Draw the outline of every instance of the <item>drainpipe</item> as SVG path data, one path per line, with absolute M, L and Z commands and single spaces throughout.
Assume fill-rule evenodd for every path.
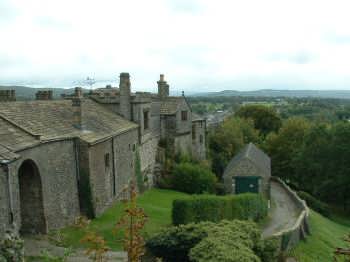
M 9 170 L 8 166 L 6 162 L 2 162 L 0 165 L 5 173 L 8 187 L 7 188 L 8 199 L 8 203 L 10 211 L 9 216 L 9 223 L 11 226 L 14 222 L 13 207 L 12 193 L 11 195 L 12 190 L 11 189 L 11 185 L 9 175 Z

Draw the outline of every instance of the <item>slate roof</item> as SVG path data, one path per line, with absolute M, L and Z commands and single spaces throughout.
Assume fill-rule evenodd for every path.
M 224 177 L 230 171 L 243 159 L 248 159 L 256 165 L 260 170 L 266 174 L 270 174 L 271 170 L 271 163 L 270 159 L 267 154 L 266 154 L 252 143 L 250 143 L 244 147 L 238 154 L 234 156 L 227 166 L 224 173 Z
M 184 97 L 168 97 L 163 100 L 161 100 L 160 110 L 160 114 L 163 115 L 172 115 L 177 113 L 179 106 L 184 100 L 186 101 Z
M 204 121 L 205 119 L 201 116 L 197 114 L 192 112 L 192 122 L 197 121 Z
M 28 137 L 24 138 L 23 132 L 17 130 L 25 130 L 27 134 L 40 136 L 40 140 L 46 140 L 75 137 L 79 137 L 83 140 L 89 143 L 93 143 L 105 138 L 116 135 L 137 127 L 137 125 L 106 109 L 104 107 L 89 99 L 83 99 L 81 104 L 82 108 L 82 118 L 83 130 L 79 129 L 74 126 L 73 115 L 72 101 L 68 100 L 34 101 L 8 102 L 0 103 L 0 119 L 5 120 L 13 124 L 14 131 L 6 133 L 12 133 L 6 135 L 0 140 L 0 144 L 9 146 L 18 149 L 15 144 L 19 141 L 28 139 L 28 143 L 34 143 Z M 18 136 L 20 132 L 23 137 Z M 14 139 L 17 135 L 18 139 Z

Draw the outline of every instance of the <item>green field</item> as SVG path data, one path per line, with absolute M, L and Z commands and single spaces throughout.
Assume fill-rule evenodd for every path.
M 148 221 L 145 227 L 144 234 L 146 237 L 156 232 L 161 228 L 171 225 L 171 214 L 172 202 L 174 199 L 185 198 L 188 196 L 187 194 L 170 190 L 152 189 L 147 191 L 137 199 L 139 206 L 143 208 L 148 217 Z M 109 209 L 100 217 L 93 220 L 90 225 L 91 229 L 99 233 L 106 240 L 109 247 L 114 250 L 121 250 L 122 246 L 120 240 L 122 237 L 122 232 L 120 232 L 115 236 L 113 233 L 113 229 L 117 221 L 121 217 L 124 205 L 122 203 L 118 203 Z M 74 227 L 69 227 L 60 231 L 62 242 L 61 242 L 64 246 L 79 247 L 85 247 L 80 243 L 80 239 L 84 236 L 84 231 Z
M 313 211 L 311 211 L 310 222 L 312 233 L 312 235 L 308 237 L 306 241 L 300 242 L 296 248 L 290 252 L 290 256 L 297 258 L 299 262 L 326 262 L 333 261 L 333 253 L 336 247 L 346 247 L 346 243 L 342 240 L 350 231 L 350 226 L 349 228 L 350 219 L 341 218 L 337 218 L 335 223 L 333 220 L 328 219 Z

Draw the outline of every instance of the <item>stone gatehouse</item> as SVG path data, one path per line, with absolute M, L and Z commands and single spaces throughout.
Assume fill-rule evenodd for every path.
M 72 223 L 76 217 L 83 213 L 91 217 L 98 216 L 119 198 L 122 190 L 134 176 L 136 154 L 140 155 L 141 172 L 152 186 L 152 175 L 155 164 L 159 141 L 163 138 L 172 140 L 176 151 L 189 154 L 198 159 L 205 159 L 205 135 L 206 121 L 198 117 L 193 117 L 191 109 L 184 96 L 178 97 L 169 97 L 169 87 L 162 74 L 158 83 L 158 93 L 132 92 L 129 73 L 121 73 L 119 88 L 107 86 L 83 95 L 81 88 L 76 88 L 74 95 L 58 100 L 53 100 L 52 91 L 40 91 L 34 101 L 16 101 L 14 91 L 2 91 L 0 105 L 0 234 L 14 222 L 22 233 L 46 233 L 50 230 L 59 228 Z

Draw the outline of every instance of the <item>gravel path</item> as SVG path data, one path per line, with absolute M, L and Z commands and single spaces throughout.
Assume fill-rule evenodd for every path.
M 47 252 L 51 255 L 58 257 L 63 257 L 66 249 L 62 247 L 56 246 L 50 243 L 46 236 L 37 236 L 33 237 L 24 237 L 24 244 L 25 256 L 40 257 L 42 251 Z M 71 253 L 67 259 L 67 262 L 91 262 L 92 260 L 87 257 L 84 250 L 74 250 L 72 254 Z M 125 252 L 108 252 L 106 256 L 108 261 L 122 262 L 127 261 L 127 257 Z M 38 262 L 42 261 L 42 259 L 37 259 Z
M 281 185 L 277 183 L 272 181 L 271 184 L 271 195 L 272 207 L 270 213 L 270 221 L 266 225 L 264 229 L 262 235 L 264 239 L 280 231 L 291 227 L 295 224 L 298 217 L 301 211 L 295 204 L 289 195 Z

